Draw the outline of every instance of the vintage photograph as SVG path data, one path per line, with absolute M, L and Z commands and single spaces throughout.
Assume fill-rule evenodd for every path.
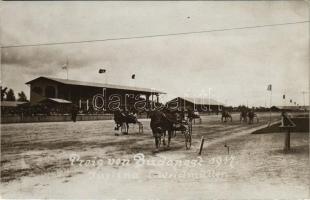
M 1 199 L 92 199 L 115 200 L 166 200 L 231 199 L 310 199 L 309 173 L 309 2 L 303 1 L 2 1 L 0 10 L 1 82 Z

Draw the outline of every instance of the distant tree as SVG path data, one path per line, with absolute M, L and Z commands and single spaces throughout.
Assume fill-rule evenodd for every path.
M 25 102 L 27 101 L 27 98 L 24 92 L 22 90 L 19 94 L 18 92 L 18 100 L 16 101 L 20 101 Z
M 14 90 L 13 89 L 9 89 L 6 96 L 6 100 L 9 101 L 15 101 L 16 99 L 14 92 Z
M 0 86 L 1 90 L 1 101 L 3 101 L 6 94 L 7 94 L 7 89 L 9 88 L 6 87 L 2 89 L 2 86 Z

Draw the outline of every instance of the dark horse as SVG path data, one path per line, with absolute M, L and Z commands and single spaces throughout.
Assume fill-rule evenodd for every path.
M 248 112 L 249 124 L 253 124 L 253 123 L 255 116 L 258 124 L 259 121 L 258 116 L 256 114 L 253 109 Z
M 247 109 L 243 109 L 242 111 L 241 109 L 240 118 L 240 122 L 247 122 L 248 113 Z
M 167 131 L 168 133 L 168 143 L 167 148 L 168 146 L 169 148 L 172 135 L 174 129 L 173 128 L 174 121 L 173 118 L 174 118 L 173 114 L 168 112 L 164 112 L 156 110 L 157 111 L 152 111 L 149 116 L 150 116 L 151 119 L 150 126 L 152 130 L 153 135 L 155 139 L 155 144 L 157 152 L 160 146 L 162 136 L 163 138 L 163 143 L 165 146 L 165 136 Z
M 198 112 L 192 111 L 194 110 L 189 110 L 188 113 L 188 118 L 190 121 L 191 123 L 194 119 L 194 125 L 195 123 L 195 119 L 199 119 L 200 123 L 202 122 L 201 118 Z
M 224 118 L 224 122 L 227 122 L 227 118 L 230 118 L 231 123 L 232 122 L 232 118 L 231 114 L 227 111 L 223 110 L 222 113 L 221 122 L 222 120 L 222 123 Z
M 114 113 L 114 120 L 116 124 L 115 130 L 119 130 L 119 128 L 124 126 L 125 124 L 125 130 L 124 134 L 128 134 L 129 126 L 130 123 L 135 124 L 139 124 L 139 132 L 141 129 L 142 123 L 137 120 L 137 117 L 131 114 L 128 114 L 119 110 L 115 112 Z

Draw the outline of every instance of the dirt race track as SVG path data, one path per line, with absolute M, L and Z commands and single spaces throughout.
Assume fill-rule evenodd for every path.
M 112 199 L 189 199 L 224 198 L 309 198 L 309 147 L 308 143 L 309 133 L 295 132 L 291 134 L 292 153 L 283 153 L 284 133 L 252 134 L 250 133 L 265 126 L 270 115 L 259 113 L 260 122 L 252 125 L 240 124 L 237 114 L 233 116 L 234 122 L 220 123 L 220 116 L 203 116 L 201 124 L 193 125 L 193 142 L 191 150 L 185 150 L 184 138 L 179 132 L 173 140 L 169 149 L 162 147 L 159 153 L 153 153 L 154 147 L 154 142 L 149 126 L 149 120 L 142 120 L 144 127 L 144 133 L 138 133 L 138 127 L 130 127 L 129 135 L 114 136 L 114 121 L 96 121 L 18 124 L 2 124 L 1 143 L 1 173 L 2 183 L 1 198 L 89 198 Z M 200 158 L 197 153 L 202 135 L 205 139 L 204 149 Z M 272 114 L 273 121 L 279 120 L 279 114 Z M 140 163 L 136 160 L 142 158 L 141 152 L 145 158 L 145 163 Z

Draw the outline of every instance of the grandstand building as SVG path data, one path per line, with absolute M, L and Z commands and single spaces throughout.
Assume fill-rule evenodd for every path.
M 120 108 L 125 108 L 129 109 L 133 107 L 134 103 L 145 100 L 146 104 L 150 106 L 150 102 L 158 102 L 159 94 L 166 94 L 160 91 L 147 88 L 142 88 L 109 84 L 86 82 L 64 79 L 45 77 L 39 77 L 26 83 L 26 84 L 30 85 L 30 102 L 32 105 L 46 102 L 52 102 L 55 104 L 67 104 L 69 103 L 74 104 L 82 110 L 99 109 L 109 111 L 111 107 L 115 108 L 118 104 Z

